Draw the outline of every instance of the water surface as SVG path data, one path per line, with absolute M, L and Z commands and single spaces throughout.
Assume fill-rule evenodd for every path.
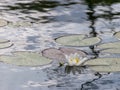
M 58 43 L 55 43 L 53 39 L 62 35 L 73 34 L 86 34 L 91 37 L 99 36 L 103 39 L 102 43 L 107 42 L 116 41 L 116 39 L 112 37 L 115 32 L 120 31 L 120 0 L 11 0 L 2 0 L 0 3 L 0 18 L 5 19 L 9 22 L 8 26 L 0 27 L 0 38 L 10 39 L 14 44 L 14 46 L 10 48 L 0 50 L 0 54 L 9 54 L 14 51 L 33 51 L 40 52 L 45 49 L 51 47 L 59 47 Z M 109 73 L 102 74 L 102 77 L 97 76 L 92 72 L 87 72 L 79 74 L 74 75 L 65 73 L 63 68 L 59 69 L 56 64 L 53 68 L 49 65 L 45 67 L 20 67 L 1 63 L 0 72 L 0 86 L 1 84 L 0 90 L 120 90 L 120 73 L 113 73 L 107 74 Z M 93 53 L 91 48 L 87 48 L 86 51 Z

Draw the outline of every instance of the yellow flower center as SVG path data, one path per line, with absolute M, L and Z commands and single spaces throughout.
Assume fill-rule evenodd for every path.
M 78 57 L 77 56 L 74 60 L 76 63 L 77 65 L 80 61 Z
M 77 64 L 81 61 L 80 60 L 77 56 L 76 58 L 72 58 L 70 59 L 70 63 L 71 63 L 75 62 L 73 63 Z

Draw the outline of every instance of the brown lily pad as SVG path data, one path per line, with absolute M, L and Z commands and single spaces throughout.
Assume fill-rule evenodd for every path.
M 54 59 L 59 60 L 57 59 L 61 60 L 65 59 L 65 57 L 63 53 L 59 50 L 54 48 L 48 48 L 50 49 L 46 49 L 42 51 L 42 55 L 46 57 L 52 59 Z
M 46 49 L 42 51 L 42 55 L 48 58 L 56 60 L 65 61 L 66 57 L 65 59 L 65 55 L 68 55 L 76 53 L 80 54 L 82 56 L 86 56 L 86 53 L 80 50 L 75 49 L 71 48 L 58 48 L 60 49 L 52 48 L 48 48 L 50 49 Z
M 86 53 L 80 50 L 71 48 L 64 48 L 62 47 L 58 50 L 61 50 L 64 54 L 68 55 L 72 54 L 77 53 L 82 56 L 86 56 Z

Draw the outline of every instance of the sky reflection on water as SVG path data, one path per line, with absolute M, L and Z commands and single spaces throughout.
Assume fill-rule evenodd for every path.
M 32 51 L 37 51 L 39 52 L 44 49 L 51 47 L 58 47 L 58 44 L 55 43 L 53 39 L 57 37 L 62 35 L 73 34 L 86 34 L 91 37 L 101 36 L 99 37 L 103 38 L 103 42 L 109 42 L 117 40 L 112 37 L 112 36 L 115 32 L 119 31 L 120 25 L 120 1 L 118 0 L 23 0 L 3 0 L 5 1 L 0 1 L 0 18 L 6 19 L 10 22 L 9 25 L 8 25 L 4 27 L 0 27 L 0 38 L 5 38 L 11 40 L 14 44 L 14 46 L 8 49 L 2 50 L 0 50 L 0 54 L 5 54 L 9 52 L 18 51 L 25 51 L 23 50 Z M 100 79 L 93 82 L 91 81 L 97 78 L 98 77 L 93 74 L 89 73 L 87 74 L 75 75 L 66 75 L 63 71 L 62 73 L 62 69 L 58 70 L 56 70 L 52 68 L 47 68 L 47 70 L 41 70 L 40 67 L 32 69 L 28 67 L 19 67 L 8 65 L 1 64 L 0 72 L 0 76 L 4 78 L 0 78 L 1 81 L 0 86 L 1 84 L 0 90 L 21 90 L 21 87 L 23 87 L 22 90 L 78 90 L 116 90 L 120 88 L 119 85 L 120 85 L 119 80 L 120 76 L 119 73 L 110 74 L 106 74 L 101 78 Z M 46 86 L 47 87 L 40 86 L 44 82 L 48 84 L 49 84 L 49 80 L 54 85 Z M 11 72 L 11 70 L 16 71 L 20 73 L 15 72 Z M 86 82 L 89 82 L 90 80 L 91 82 L 86 84 Z M 38 86 L 34 87 L 36 83 Z M 20 24 L 20 22 L 24 23 L 25 24 Z M 16 70 L 13 68 L 17 68 Z

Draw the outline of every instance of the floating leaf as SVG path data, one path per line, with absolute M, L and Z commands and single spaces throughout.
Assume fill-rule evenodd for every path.
M 85 46 L 83 47 L 87 46 L 90 46 L 98 44 L 101 40 L 101 39 L 97 37 L 87 38 L 85 40 L 85 37 L 84 39 L 85 35 L 68 35 L 70 36 L 65 36 L 57 38 L 56 41 L 58 43 L 63 44 L 61 45 L 74 46 Z
M 9 26 L 18 27 L 27 27 L 32 25 L 31 22 L 28 22 L 19 21 L 15 22 L 9 23 Z
M 0 49 L 2 49 L 10 47 L 14 44 L 10 42 L 11 41 L 5 42 L 3 41 L 5 40 L 1 40 L 0 43 Z
M 0 19 L 0 27 L 7 25 L 8 23 L 6 20 L 2 19 Z
M 110 66 L 93 66 L 89 68 L 91 69 L 98 72 L 120 72 L 120 65 L 114 65 Z
M 69 55 L 72 54 L 77 53 L 82 56 L 86 56 L 86 55 L 83 51 L 75 49 L 69 48 L 61 48 L 57 49 L 53 48 L 48 48 L 50 49 L 46 49 L 42 51 L 43 56 L 47 57 L 48 58 L 57 60 L 64 61 L 66 59 L 65 56 L 65 55 Z
M 51 59 L 60 60 L 64 60 L 65 58 L 64 54 L 59 50 L 54 48 L 48 48 L 50 49 L 46 49 L 42 51 L 43 56 L 44 56 Z
M 101 49 L 114 48 L 120 48 L 120 42 L 110 42 L 112 43 L 108 43 L 102 44 L 98 46 L 96 47 L 100 49 Z
M 0 39 L 0 43 L 5 43 L 10 42 L 10 40 L 4 39 Z
M 66 35 L 68 36 L 63 36 L 56 39 L 56 42 L 63 44 L 67 45 L 65 44 L 69 43 L 77 41 L 80 41 L 85 38 L 85 35 Z
M 90 60 L 85 63 L 85 65 L 86 65 L 91 69 L 98 72 L 113 72 L 120 71 L 120 58 L 99 58 L 91 60 Z
M 120 48 L 112 48 L 110 49 L 106 49 L 101 51 L 101 53 L 109 53 L 116 54 L 120 54 Z
M 114 36 L 118 39 L 120 40 L 120 32 L 117 32 Z
M 13 55 L 9 56 L 5 55 L 1 55 L 0 57 L 0 61 L 6 63 L 15 65 L 26 66 L 35 66 L 49 64 L 52 60 L 49 59 L 44 57 L 41 55 L 37 53 L 31 52 L 26 52 L 28 51 L 24 52 L 26 51 L 22 52 L 14 52 Z
M 85 35 L 66 35 L 68 36 L 63 36 L 56 39 L 56 43 L 57 42 L 61 44 L 66 45 L 67 43 L 76 42 L 80 41 L 85 38 Z
M 64 48 L 62 47 L 58 50 L 61 50 L 64 54 L 68 55 L 77 53 L 78 54 L 84 57 L 85 55 L 86 57 L 86 53 L 83 51 L 77 49 L 71 48 Z

